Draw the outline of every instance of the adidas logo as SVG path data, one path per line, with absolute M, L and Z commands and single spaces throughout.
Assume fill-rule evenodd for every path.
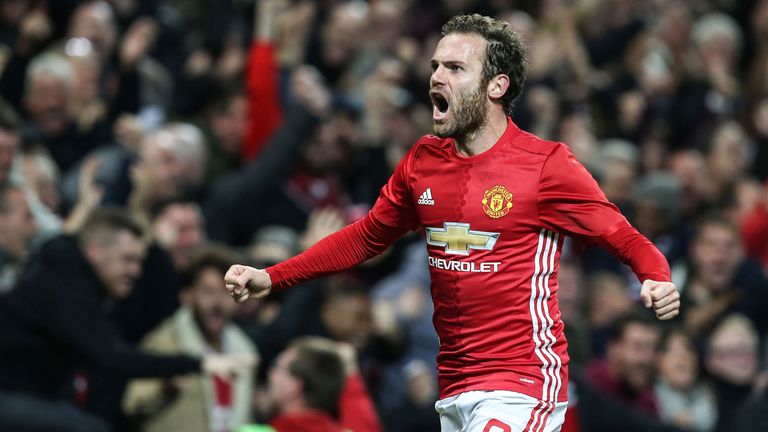
M 431 205 L 429 206 L 435 205 L 435 202 L 432 196 L 431 188 L 427 188 L 426 191 L 421 194 L 417 202 L 418 204 L 423 205 Z

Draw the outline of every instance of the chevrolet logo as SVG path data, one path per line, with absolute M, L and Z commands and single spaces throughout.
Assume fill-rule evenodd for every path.
M 499 236 L 499 233 L 470 230 L 470 224 L 466 223 L 444 222 L 443 228 L 426 227 L 426 240 L 429 245 L 441 247 L 445 247 L 445 253 L 461 255 L 469 255 L 471 249 L 480 250 L 492 250 Z

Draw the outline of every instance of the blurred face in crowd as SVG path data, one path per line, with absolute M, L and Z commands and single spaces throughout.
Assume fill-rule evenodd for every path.
M 323 321 L 334 340 L 348 343 L 359 349 L 363 347 L 372 333 L 372 320 L 370 299 L 363 293 L 336 295 L 322 306 L 322 315 Z
M 116 42 L 116 37 L 114 16 L 110 5 L 103 1 L 89 1 L 79 6 L 73 14 L 70 23 L 68 34 L 70 38 L 80 37 L 88 39 L 91 43 L 98 57 L 103 61 L 111 54 L 114 49 Z
M 438 44 L 431 62 L 433 71 L 430 81 L 430 95 L 433 105 L 433 127 L 435 135 L 443 138 L 450 137 L 464 137 L 482 128 L 487 121 L 488 99 L 482 77 L 482 72 L 487 42 L 484 38 L 476 34 L 451 33 L 442 38 Z
M 48 72 L 43 72 L 32 77 L 26 85 L 25 98 L 25 107 L 31 118 L 35 124 L 46 137 L 56 137 L 61 135 L 66 131 L 72 120 L 69 109 L 72 93 L 71 85 L 58 77 Z
M 696 211 L 699 203 L 711 193 L 711 182 L 706 163 L 701 153 L 695 150 L 685 150 L 677 153 L 672 157 L 669 163 L 670 170 L 680 183 L 681 189 L 681 210 L 683 214 L 688 215 Z
M 238 155 L 241 148 L 247 125 L 248 120 L 247 113 L 247 102 L 245 97 L 241 94 L 233 97 L 223 111 L 213 112 L 209 115 L 209 122 L 222 150 L 227 154 L 232 155 Z
M 687 5 L 682 1 L 673 1 L 667 3 L 663 8 L 659 22 L 658 31 L 659 35 L 668 47 L 673 50 L 678 51 L 685 49 L 688 45 L 690 39 L 691 19 L 691 14 Z
M 335 120 L 324 122 L 316 128 L 316 130 L 312 137 L 306 142 L 302 148 L 301 155 L 302 160 L 307 168 L 314 172 L 323 173 L 338 166 L 343 159 L 344 151 L 339 132 L 339 124 Z
M 108 296 L 117 299 L 126 298 L 130 293 L 136 280 L 142 273 L 142 264 L 145 254 L 146 246 L 141 238 L 126 230 L 121 230 L 113 233 L 103 233 L 85 245 L 85 253 L 86 257 L 93 267 L 103 285 Z
M 71 65 L 74 72 L 74 98 L 78 107 L 91 101 L 99 96 L 100 65 L 95 53 L 92 49 L 90 43 L 81 39 L 74 39 L 67 43 L 69 50 L 67 58 Z
M 617 340 L 608 344 L 607 357 L 610 367 L 619 378 L 637 391 L 644 389 L 651 383 L 653 377 L 658 343 L 660 338 L 660 330 L 654 326 L 638 322 L 634 322 L 627 325 L 622 336 Z
M 185 186 L 185 164 L 179 153 L 179 144 L 176 140 L 174 135 L 165 131 L 146 137 L 141 146 L 139 165 L 141 176 L 146 176 L 143 180 L 148 182 L 151 187 L 151 193 L 154 201 L 172 198 L 179 195 Z
M 613 202 L 623 202 L 629 199 L 634 185 L 635 175 L 635 169 L 633 165 L 627 161 L 616 158 L 609 158 L 603 165 L 603 174 L 600 185 L 609 200 Z
M 33 188 L 39 199 L 47 208 L 57 213 L 61 202 L 61 198 L 58 187 L 58 177 L 54 162 L 51 159 L 39 154 L 32 153 L 23 155 L 21 167 L 22 174 L 26 183 Z
M 351 2 L 334 7 L 328 19 L 322 30 L 322 41 L 323 58 L 329 65 L 336 66 L 346 64 L 357 52 L 365 39 L 369 13 L 368 6 L 360 2 Z
M 734 228 L 720 223 L 706 223 L 700 227 L 692 245 L 692 257 L 698 281 L 715 293 L 724 291 L 728 289 L 742 257 L 742 252 L 738 237 Z
M 215 267 L 211 266 L 201 270 L 193 286 L 189 287 L 189 294 L 186 298 L 189 302 L 197 322 L 205 338 L 210 342 L 219 341 L 226 326 L 231 320 L 238 305 L 231 298 L 226 291 L 221 289 L 221 280 L 225 275 Z
M 678 331 L 671 334 L 667 339 L 662 349 L 659 359 L 659 373 L 661 377 L 667 384 L 676 389 L 681 391 L 690 390 L 695 383 L 698 372 L 698 368 L 696 352 L 690 338 L 683 332 Z
M 743 176 L 747 169 L 748 165 L 748 152 L 746 144 L 746 135 L 741 127 L 735 123 L 729 123 L 717 129 L 714 135 L 710 151 L 708 155 L 708 163 L 712 176 L 720 182 L 732 182 Z
M 709 349 L 705 360 L 707 369 L 711 374 L 732 384 L 749 386 L 757 373 L 758 369 L 758 345 L 756 337 L 745 325 L 735 324 L 717 329 L 709 341 Z
M 153 223 L 153 233 L 158 242 L 171 256 L 177 269 L 183 269 L 189 262 L 190 255 L 196 247 L 200 246 L 205 239 L 202 216 L 199 206 L 194 203 L 175 203 L 167 206 L 157 217 Z
M 276 359 L 274 364 L 269 372 L 268 379 L 268 387 L 272 401 L 279 407 L 285 406 L 289 402 L 301 397 L 302 391 L 302 384 L 300 380 L 291 373 L 290 368 L 296 357 L 297 353 L 294 348 L 288 348 L 281 353 Z
M 6 129 L 0 128 L 0 185 L 6 183 L 9 178 L 11 169 L 15 155 L 19 146 L 19 135 L 12 131 Z
M 25 194 L 20 188 L 12 187 L 6 190 L 5 204 L 5 208 L 0 208 L 0 248 L 14 259 L 19 260 L 26 256 L 28 249 L 29 242 L 38 230 L 29 208 Z

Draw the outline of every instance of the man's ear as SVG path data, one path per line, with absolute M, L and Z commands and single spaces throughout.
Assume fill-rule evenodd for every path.
M 487 90 L 489 97 L 494 100 L 499 100 L 505 95 L 509 88 L 510 84 L 510 80 L 507 74 L 498 74 L 490 79 Z

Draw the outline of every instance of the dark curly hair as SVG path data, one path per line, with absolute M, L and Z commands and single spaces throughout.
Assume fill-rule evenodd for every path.
M 473 33 L 482 36 L 487 42 L 486 54 L 483 67 L 483 81 L 487 84 L 491 78 L 499 74 L 506 74 L 510 80 L 510 87 L 501 99 L 501 103 L 506 113 L 510 116 L 515 101 L 521 93 L 527 70 L 527 61 L 524 44 L 519 36 L 508 23 L 489 17 L 476 14 L 470 15 L 457 15 L 444 24 L 441 30 L 443 36 L 455 33 Z

